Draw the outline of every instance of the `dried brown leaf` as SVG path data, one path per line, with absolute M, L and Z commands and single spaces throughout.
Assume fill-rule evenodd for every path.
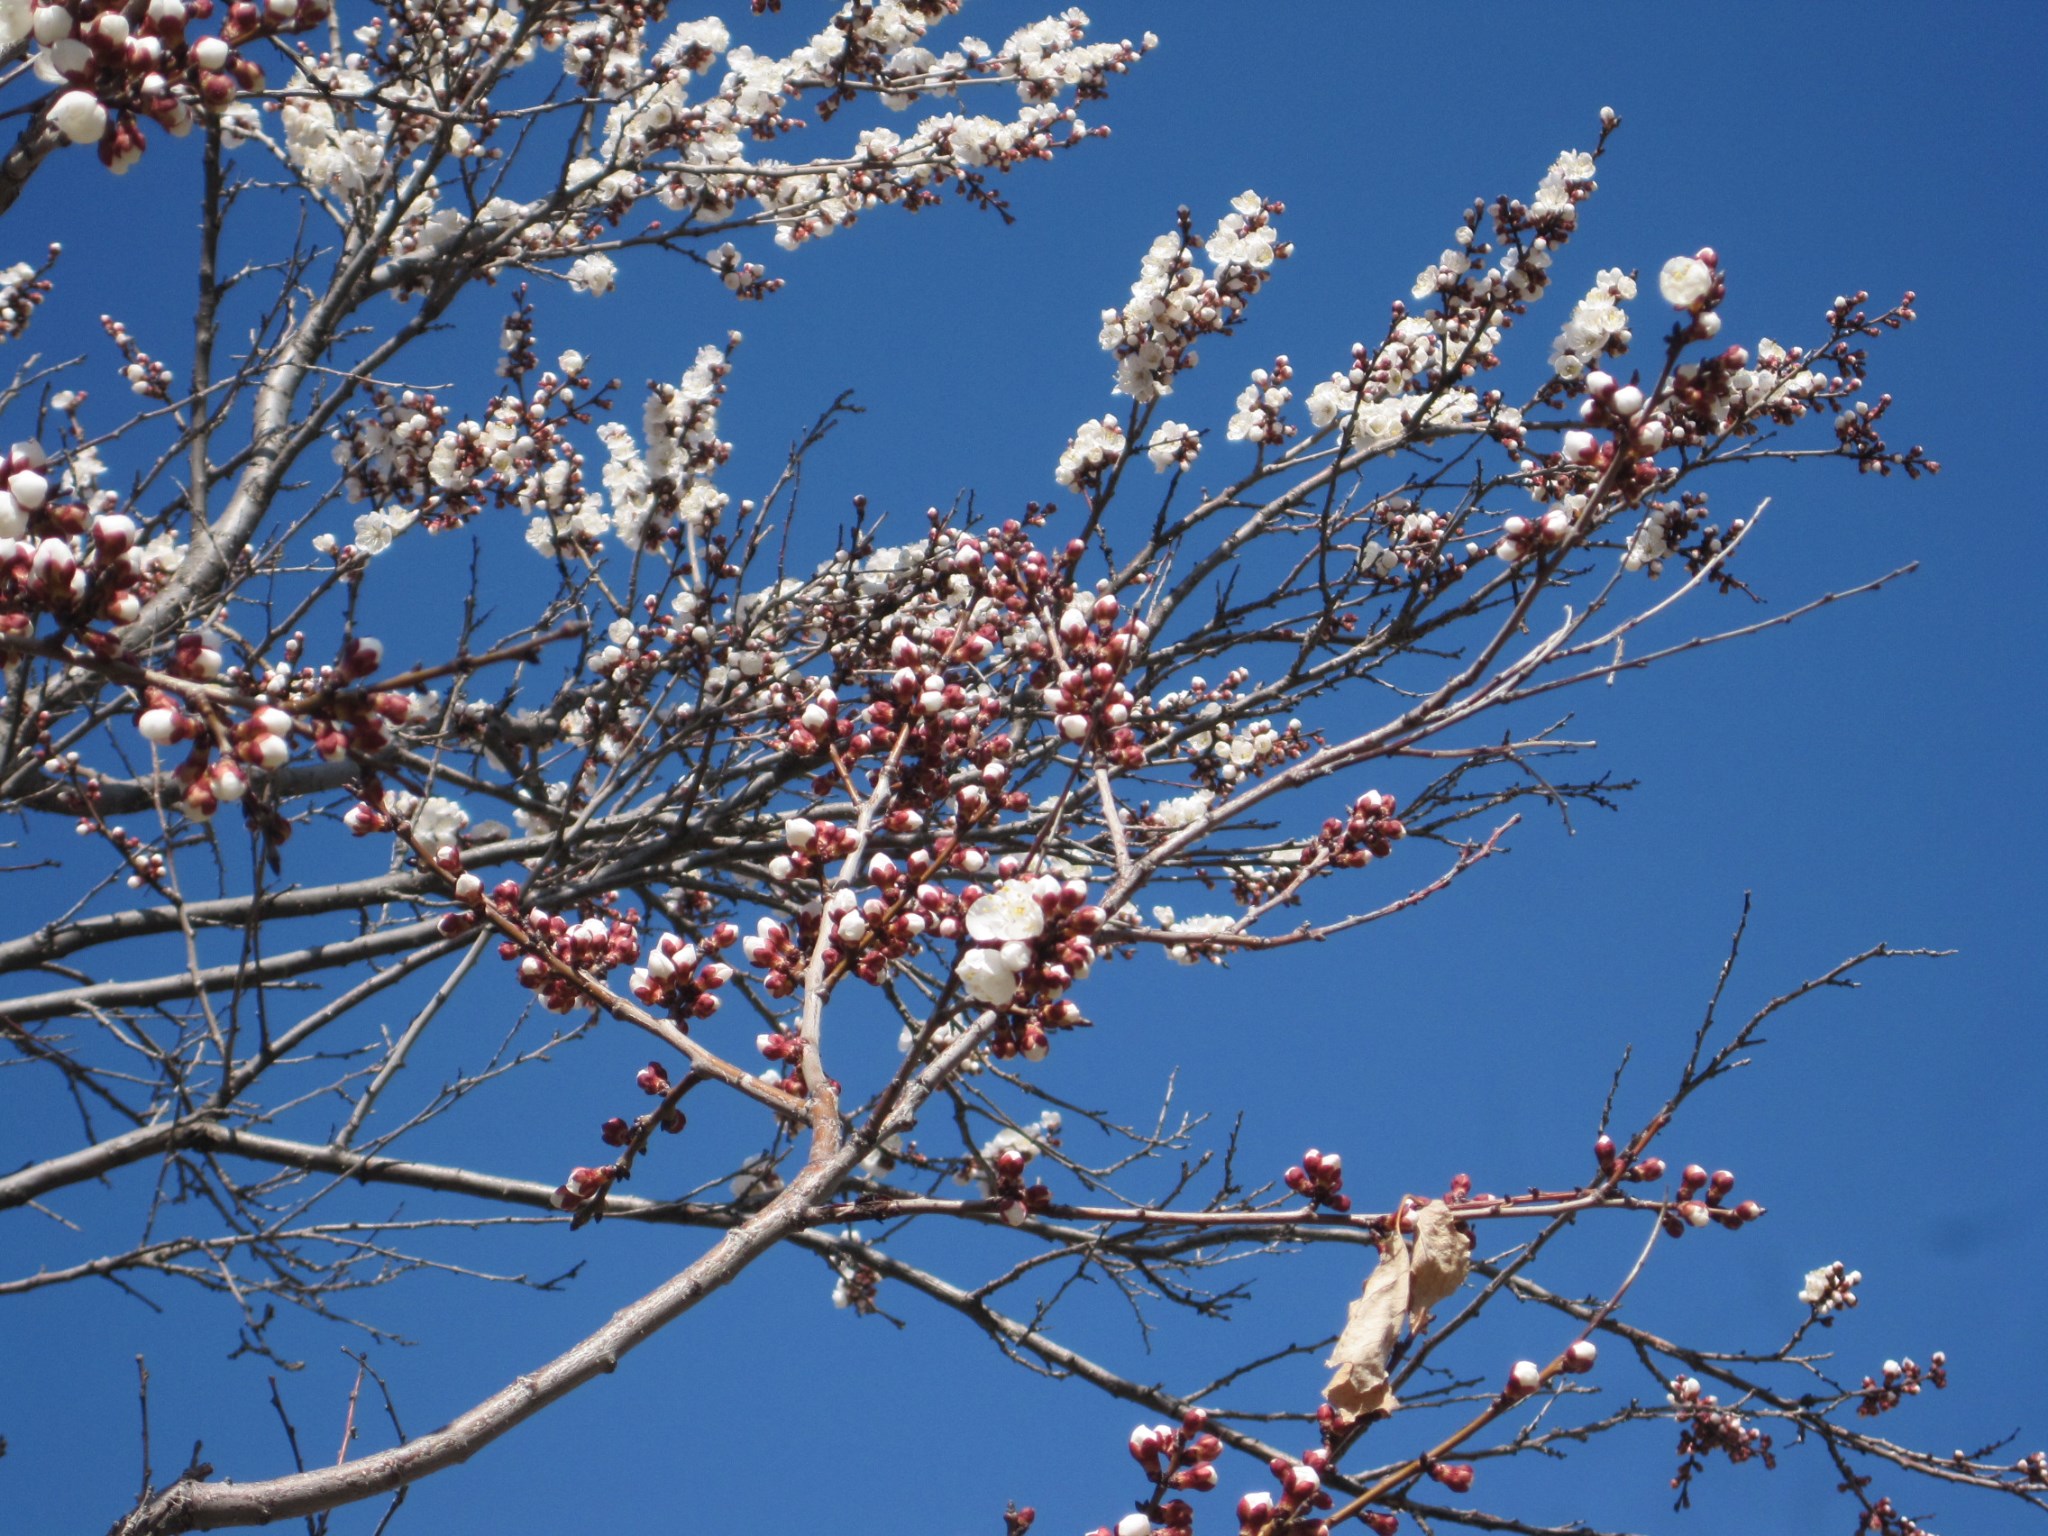
M 1431 1200 L 1416 1212 L 1407 1312 L 1411 1331 L 1419 1331 L 1428 1324 L 1430 1310 L 1462 1288 L 1469 1272 L 1471 1248 L 1448 1206 L 1442 1200 Z
M 1325 1399 L 1341 1412 L 1354 1415 L 1394 1411 L 1398 1405 L 1387 1386 L 1387 1364 L 1410 1298 L 1410 1258 L 1408 1246 L 1396 1230 L 1381 1241 L 1379 1260 L 1366 1280 L 1361 1296 L 1350 1305 L 1347 1322 L 1327 1363 L 1336 1372 L 1324 1390 Z

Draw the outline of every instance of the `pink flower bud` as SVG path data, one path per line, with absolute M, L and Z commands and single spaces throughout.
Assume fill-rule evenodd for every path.
M 105 559 L 120 555 L 133 547 L 136 540 L 137 526 L 134 519 L 123 514 L 109 513 L 95 518 L 90 531 L 95 545 Z
M 1512 1399 L 1525 1396 L 1535 1391 L 1541 1383 L 1541 1370 L 1533 1361 L 1524 1360 L 1516 1363 L 1512 1369 L 1503 1395 Z
M 286 764 L 290 757 L 290 744 L 284 737 L 265 733 L 257 736 L 246 744 L 243 754 L 245 760 L 267 771 L 275 771 Z
M 67 540 L 46 537 L 37 545 L 32 562 L 33 580 L 48 593 L 55 594 L 68 590 L 77 568 L 76 557 Z

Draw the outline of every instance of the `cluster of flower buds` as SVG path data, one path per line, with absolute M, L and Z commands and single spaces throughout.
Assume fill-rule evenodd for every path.
M 44 0 L 34 5 L 31 21 L 37 75 L 58 80 L 66 87 L 47 104 L 46 119 L 69 143 L 96 145 L 101 162 L 117 174 L 128 170 L 145 150 L 141 121 L 152 120 L 175 137 L 191 132 L 198 113 L 220 113 L 243 93 L 263 88 L 262 68 L 239 50 L 260 37 L 305 30 L 325 22 L 328 0 L 233 0 L 220 35 L 187 37 L 188 23 L 212 19 L 215 0 L 149 0 L 143 5 L 123 5 L 117 0 Z
M 804 1042 L 800 1034 L 791 1029 L 777 1028 L 757 1034 L 755 1043 L 757 1051 L 766 1060 L 783 1069 L 779 1077 L 764 1075 L 764 1079 L 792 1097 L 800 1099 L 808 1094 L 809 1086 L 801 1067 L 805 1054 Z M 841 1086 L 836 1079 L 827 1079 L 835 1093 Z
M 608 1147 L 621 1148 L 644 1145 L 644 1138 L 650 1129 L 657 1128 L 668 1134 L 681 1133 L 687 1122 L 683 1111 L 672 1103 L 665 1107 L 630 1120 L 619 1116 L 610 1117 L 600 1126 L 600 1138 Z M 635 1082 L 640 1091 L 652 1097 L 667 1099 L 674 1090 L 665 1066 L 658 1061 L 651 1061 L 636 1073 Z M 681 1086 L 686 1093 L 696 1079 L 686 1077 Z
M 1475 1467 L 1469 1463 L 1447 1463 L 1432 1460 L 1427 1463 L 1426 1470 L 1429 1477 L 1453 1493 L 1463 1494 L 1470 1491 L 1475 1481 Z
M 807 699 L 795 700 L 785 706 L 791 714 L 784 736 L 784 744 L 787 750 L 800 757 L 812 756 L 826 749 L 848 730 L 848 723 L 839 716 L 839 700 L 835 691 L 828 685 L 821 687 Z
M 1298 1462 L 1279 1456 L 1269 1462 L 1269 1469 L 1281 1486 L 1278 1496 L 1261 1491 L 1245 1495 L 1238 1503 L 1237 1512 L 1241 1536 L 1258 1536 L 1283 1530 L 1294 1536 L 1327 1536 L 1329 1526 L 1315 1515 L 1334 1506 L 1334 1497 L 1322 1488 L 1322 1474 L 1333 1466 L 1331 1454 L 1325 1447 L 1318 1447 L 1310 1451 Z
M 651 1007 L 665 1008 L 677 1020 L 708 1019 L 721 1007 L 720 990 L 732 979 L 733 967 L 716 957 L 740 937 L 734 924 L 721 921 L 705 938 L 701 946 L 666 933 L 645 952 L 644 963 L 631 972 L 629 987 L 634 996 Z
M 1602 1132 L 1593 1144 L 1602 1182 L 1624 1181 L 1631 1182 L 1655 1182 L 1665 1177 L 1666 1165 L 1662 1158 L 1653 1156 L 1623 1166 L 1618 1148 L 1612 1137 Z
M 1207 1492 L 1216 1488 L 1218 1477 L 1214 1463 L 1224 1450 L 1221 1440 L 1206 1431 L 1207 1413 L 1199 1408 L 1189 1410 L 1178 1425 L 1137 1426 L 1130 1434 L 1128 1450 L 1154 1484 L 1155 1491 Z
M 1024 1184 L 1024 1174 L 1035 1149 L 1027 1147 L 1006 1146 L 987 1160 L 994 1179 L 991 1196 L 998 1201 L 997 1212 L 1008 1225 L 1020 1225 L 1029 1217 L 1051 1204 L 1051 1190 L 1042 1183 Z
M 1503 520 L 1500 538 L 1492 551 L 1499 560 L 1510 564 L 1516 563 L 1541 550 L 1561 546 L 1571 534 L 1574 524 L 1573 511 L 1564 507 L 1553 507 L 1534 519 L 1513 515 Z M 1587 434 L 1567 434 L 1567 438 L 1582 437 Z
M 1749 1424 L 1735 1411 L 1720 1408 L 1716 1395 L 1705 1392 L 1698 1378 L 1677 1376 L 1667 1386 L 1667 1400 L 1676 1411 L 1680 1428 L 1679 1451 L 1683 1459 L 1670 1485 L 1680 1493 L 1680 1504 L 1683 1508 L 1691 1478 L 1703 1468 L 1702 1456 L 1717 1453 L 1725 1455 L 1732 1465 L 1757 1459 L 1768 1469 L 1775 1467 L 1771 1436 Z
M 381 664 L 382 646 L 371 637 L 350 638 L 335 666 L 292 669 L 287 665 L 255 670 L 225 666 L 221 653 L 204 633 L 188 632 L 177 639 L 161 670 L 173 679 L 212 686 L 184 693 L 159 684 L 143 687 L 134 722 L 137 733 L 154 747 L 193 742 L 191 757 L 175 771 L 185 814 L 203 821 L 223 804 L 242 800 L 249 784 L 245 769 L 275 773 L 291 760 L 294 740 L 308 740 L 322 760 L 335 761 L 349 755 L 372 756 L 389 745 L 389 727 L 413 719 L 421 701 L 413 695 L 355 687 Z M 389 829 L 395 818 L 373 776 L 366 779 L 364 800 L 343 816 L 344 823 L 358 836 Z M 287 642 L 288 654 L 302 649 L 302 636 Z M 240 721 L 231 719 L 232 708 L 247 709 Z M 215 762 L 214 753 L 223 747 L 226 757 Z
M 786 925 L 771 918 L 764 917 L 758 922 L 756 933 L 741 939 L 741 952 L 749 964 L 766 972 L 762 986 L 770 996 L 780 998 L 792 995 L 800 984 L 806 958 Z
M 1687 569 L 1695 574 L 1725 550 L 1728 539 L 1740 534 L 1746 523 L 1742 518 L 1732 521 L 1725 538 L 1720 528 L 1707 522 L 1709 500 L 1704 492 L 1686 491 L 1676 501 L 1650 500 L 1643 520 L 1629 540 L 1622 559 L 1625 570 L 1647 570 L 1653 579 L 1662 574 L 1664 562 L 1676 554 L 1683 555 Z
M 632 966 L 640 959 L 640 914 L 611 907 L 608 896 L 603 903 L 587 905 L 585 915 L 576 920 L 533 906 L 519 921 L 527 936 L 524 942 L 508 939 L 498 945 L 499 958 L 515 962 L 518 984 L 537 993 L 542 1006 L 553 1013 L 569 1013 L 590 1003 L 573 978 L 543 958 L 543 951 L 570 971 L 599 979 L 617 966 Z M 460 868 L 460 850 L 448 846 L 436 853 L 436 863 L 451 874 Z
M 79 628 L 99 621 L 118 627 L 134 621 L 176 561 L 169 549 L 140 547 L 139 527 L 111 494 L 68 495 L 69 477 L 54 479 L 48 457 L 38 442 L 22 440 L 0 457 L 0 631 L 23 636 L 33 631 L 39 615 L 49 614 L 66 626 Z M 86 643 L 104 654 L 118 648 L 111 633 L 87 633 Z
M 143 350 L 122 321 L 110 315 L 101 315 L 100 320 L 102 328 L 123 356 L 124 362 L 120 372 L 134 394 L 148 399 L 168 400 L 174 377 L 170 367 Z
M 853 832 L 829 820 L 792 816 L 783 821 L 782 829 L 786 850 L 771 857 L 768 863 L 769 874 L 778 881 L 822 879 L 828 860 L 851 853 L 857 841 Z
M 1911 1517 L 1898 1510 L 1889 1497 L 1879 1497 L 1861 1512 L 1856 1529 L 1877 1536 L 1932 1536 L 1927 1530 Z
M 1320 1206 L 1340 1214 L 1348 1212 L 1351 1206 L 1351 1197 L 1342 1193 L 1343 1176 L 1341 1155 L 1311 1148 L 1305 1152 L 1300 1164 L 1288 1168 L 1283 1176 L 1288 1188 L 1305 1197 L 1312 1206 Z
M 1138 732 L 1129 724 L 1135 698 L 1120 678 L 1150 636 L 1148 626 L 1135 616 L 1118 624 L 1120 605 L 1115 595 L 1104 592 L 1090 601 L 1081 596 L 1062 612 L 1057 628 L 1066 665 L 1059 671 L 1045 699 L 1061 738 L 1076 745 L 1090 745 L 1112 765 L 1130 768 L 1142 766 L 1145 754 Z
M 1930 1365 L 1924 1370 L 1911 1358 L 1883 1361 L 1879 1380 L 1865 1375 L 1860 1388 L 1862 1395 L 1856 1411 L 1860 1417 L 1875 1417 L 1898 1407 L 1905 1397 L 1918 1395 L 1924 1383 L 1942 1390 L 1948 1383 L 1945 1352 L 1935 1351 L 1930 1358 Z
M 105 835 L 131 870 L 125 881 L 129 889 L 138 889 L 154 885 L 163 878 L 166 867 L 165 856 L 120 825 L 105 827 Z M 84 817 L 76 824 L 75 831 L 83 837 L 101 829 L 92 817 Z M 87 784 L 86 791 L 89 796 L 97 786 Z
M 1855 1288 L 1863 1282 L 1862 1272 L 1850 1269 L 1839 1260 L 1808 1272 L 1798 1295 L 1800 1300 L 1812 1308 L 1816 1319 L 1825 1322 L 1833 1311 L 1857 1307 L 1858 1299 Z
M 1687 1227 L 1703 1227 L 1711 1223 L 1733 1230 L 1765 1215 L 1765 1207 L 1753 1200 L 1746 1200 L 1730 1208 L 1723 1204 L 1736 1183 L 1735 1174 L 1726 1170 L 1708 1171 L 1699 1164 L 1690 1164 L 1681 1172 L 1677 1204 L 1663 1217 L 1663 1229 L 1672 1237 L 1682 1236 Z
M 835 1308 L 850 1309 L 858 1315 L 871 1315 L 878 1309 L 876 1301 L 881 1275 L 867 1264 L 852 1264 L 841 1271 L 832 1292 L 832 1303 Z M 1021 1524 L 1012 1523 L 1012 1531 L 1020 1531 L 1027 1528 L 1036 1514 L 1026 1509 Z
M 1458 567 L 1443 564 L 1444 542 L 1449 523 L 1445 515 L 1417 509 L 1415 503 L 1407 497 L 1387 497 L 1377 507 L 1376 520 L 1384 527 L 1387 539 L 1369 539 L 1358 551 L 1359 570 L 1384 580 L 1404 580 L 1413 574 L 1435 571 L 1441 567 L 1447 577 L 1455 579 Z
M 1398 803 L 1394 797 L 1372 789 L 1355 799 L 1347 817 L 1326 819 L 1315 844 L 1322 852 L 1322 861 L 1336 868 L 1362 868 L 1374 858 L 1386 858 L 1391 852 L 1393 843 L 1406 836 L 1406 828 L 1396 815 Z

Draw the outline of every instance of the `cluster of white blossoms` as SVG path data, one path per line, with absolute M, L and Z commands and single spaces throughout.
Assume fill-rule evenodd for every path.
M 1210 268 L 1206 275 L 1197 267 L 1187 231 L 1158 236 L 1140 262 L 1140 273 L 1123 308 L 1103 310 L 1099 344 L 1118 359 L 1115 392 L 1145 403 L 1172 392 L 1177 371 L 1196 362 L 1194 344 L 1204 336 L 1226 331 L 1240 318 L 1276 260 L 1291 253 L 1291 246 L 1279 243 L 1269 207 L 1249 189 L 1232 200 L 1231 207 L 1202 246 Z
M 1075 10 L 1023 27 L 998 50 L 972 36 L 942 54 L 921 45 L 933 19 L 922 7 L 886 0 L 842 7 L 836 22 L 781 58 L 730 45 L 728 30 L 716 18 L 684 23 L 643 63 L 644 37 L 636 28 L 616 27 L 572 34 L 564 68 L 614 99 L 600 141 L 605 162 L 622 172 L 591 205 L 652 198 L 670 212 L 723 221 L 752 201 L 784 250 L 833 232 L 872 207 L 898 201 L 965 174 L 1042 157 L 1087 135 L 1086 124 L 1055 100 L 1068 90 L 1094 90 L 1155 43 L 1086 43 L 1087 18 Z M 748 142 L 775 138 L 797 125 L 787 114 L 805 95 L 871 76 L 883 106 L 900 111 L 927 97 L 953 95 L 964 85 L 995 79 L 1014 81 L 1022 103 L 1013 119 L 949 113 L 926 117 L 908 134 L 875 127 L 860 134 L 853 154 L 801 164 L 747 156 Z M 706 75 L 722 53 L 726 68 L 714 93 L 694 103 L 687 93 L 693 75 Z
M 390 116 L 387 107 L 374 103 L 372 78 L 359 67 L 326 65 L 304 58 L 295 69 L 277 109 L 286 157 L 314 190 L 333 189 L 347 196 L 359 193 L 373 185 L 384 168 L 389 151 Z M 370 127 L 344 126 L 336 105 L 346 110 L 357 102 L 369 109 Z
M 1630 343 L 1629 318 L 1621 304 L 1635 300 L 1638 288 L 1632 276 L 1619 269 L 1604 269 L 1597 274 L 1594 284 L 1579 301 L 1551 347 L 1550 364 L 1557 377 L 1569 381 L 1579 379 L 1600 357 L 1624 351 Z
M 1760 338 L 1752 364 L 1738 369 L 1729 378 L 1729 393 L 1715 398 L 1716 416 L 1725 421 L 1775 410 L 1797 417 L 1804 414 L 1812 397 L 1829 387 L 1829 379 L 1817 371 L 1804 367 L 1780 344 L 1768 338 Z
M 1668 558 L 1676 547 L 1676 536 L 1670 520 L 1671 514 L 1663 510 L 1653 509 L 1630 538 L 1623 557 L 1624 569 L 1637 571 Z
M 18 262 L 0 270 L 0 343 L 11 339 L 24 332 L 43 294 L 34 286 L 38 270 L 27 262 Z
M 1122 459 L 1127 444 L 1122 429 L 1115 417 L 1106 415 L 1098 420 L 1084 422 L 1059 458 L 1054 477 L 1059 484 L 1085 491 L 1098 484 L 1104 472 Z
M 1285 426 L 1281 419 L 1286 407 L 1293 398 L 1293 391 L 1283 380 L 1290 375 L 1279 370 L 1259 368 L 1251 371 L 1249 384 L 1236 397 L 1233 413 L 1226 423 L 1226 438 L 1231 441 L 1273 444 L 1283 440 L 1292 429 Z
M 1306 400 L 1310 419 L 1317 431 L 1341 424 L 1348 445 L 1370 451 L 1392 449 L 1415 437 L 1467 429 L 1482 405 L 1473 391 L 1442 386 L 1465 375 L 1495 353 L 1503 332 L 1492 320 L 1501 307 L 1526 303 L 1541 293 L 1552 258 L 1551 241 L 1541 234 L 1505 251 L 1482 273 L 1469 253 L 1478 217 L 1476 212 L 1455 231 L 1455 243 L 1418 274 L 1411 291 L 1417 300 L 1443 296 L 1444 306 L 1398 317 L 1388 338 L 1375 348 L 1354 345 L 1352 366 L 1314 386 Z M 1592 155 L 1568 150 L 1551 163 L 1530 204 L 1532 213 L 1555 221 L 1569 217 L 1578 200 L 1594 190 Z M 1257 437 L 1261 411 L 1270 416 L 1276 405 L 1250 389 L 1241 396 L 1232 436 Z M 1495 428 L 1519 429 L 1519 417 L 1509 409 L 1496 412 Z M 1610 333 L 1602 331 L 1598 345 L 1604 346 Z
M 390 505 L 357 516 L 354 523 L 354 546 L 361 555 L 378 555 L 388 550 L 396 536 L 412 525 L 418 515 L 416 510 Z M 324 552 L 331 552 L 334 542 L 331 535 L 324 535 L 325 547 L 317 537 L 314 544 Z
M 1344 425 L 1347 445 L 1376 451 L 1396 447 L 1411 437 L 1462 426 L 1478 411 L 1480 402 L 1472 390 L 1446 389 L 1431 397 L 1414 393 L 1375 397 L 1364 369 L 1355 369 L 1349 374 L 1333 375 L 1311 391 L 1306 402 L 1311 422 L 1318 430 L 1340 422 Z M 1422 325 L 1414 319 L 1401 322 L 1404 327 Z
M 1281 745 L 1281 733 L 1265 718 L 1240 723 L 1221 719 L 1221 705 L 1211 703 L 1203 707 L 1198 715 L 1213 722 L 1208 728 L 1196 731 L 1187 738 L 1184 751 L 1190 760 L 1208 755 L 1217 763 L 1216 775 L 1227 784 L 1275 753 Z
M 1239 931 L 1238 920 L 1227 915 L 1200 914 L 1180 919 L 1170 905 L 1157 905 L 1152 910 L 1153 919 L 1159 928 L 1198 940 L 1203 936 L 1235 933 Z M 1204 957 L 1221 966 L 1225 953 L 1218 947 L 1197 942 L 1168 945 L 1167 953 L 1176 963 L 1192 966 Z
M 471 822 L 467 812 L 457 801 L 439 796 L 421 798 L 406 791 L 393 791 L 388 795 L 387 804 L 392 815 L 410 821 L 415 838 L 431 850 L 451 846 Z
M 600 298 L 616 288 L 617 266 L 610 256 L 602 252 L 594 252 L 577 258 L 568 268 L 565 276 L 572 290 Z
M 1184 469 L 1192 466 L 1200 452 L 1200 430 L 1180 422 L 1168 420 L 1158 424 L 1147 443 L 1145 454 L 1157 473 L 1171 468 Z
M 1154 808 L 1147 820 L 1151 825 L 1170 831 L 1177 831 L 1195 822 L 1207 813 L 1215 798 L 1213 790 L 1200 790 L 1190 794 L 1165 801 Z
M 598 431 L 610 455 L 601 476 L 613 509 L 613 531 L 622 543 L 635 550 L 655 545 L 677 521 L 700 533 L 714 526 L 729 499 L 708 478 L 730 453 L 730 445 L 717 437 L 718 411 L 724 393 L 730 348 L 740 340 L 734 331 L 725 350 L 708 344 L 700 348 L 678 384 L 651 386 L 643 413 L 644 455 L 622 423 L 608 423 Z
M 979 947 L 969 949 L 956 967 L 959 980 L 970 996 L 991 1007 L 1004 1007 L 1014 999 L 1019 987 L 1018 976 L 1035 960 L 1034 942 L 1045 932 L 1045 912 L 1039 897 L 1058 892 L 1060 882 L 1049 875 L 1033 880 L 1010 880 L 997 885 L 969 907 L 964 917 L 968 935 Z

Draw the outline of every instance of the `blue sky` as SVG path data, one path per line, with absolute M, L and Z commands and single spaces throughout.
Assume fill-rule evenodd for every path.
M 1790 1330 L 1803 1271 L 1839 1257 L 1865 1272 L 1864 1304 L 1825 1339 L 1851 1377 L 1892 1356 L 1947 1350 L 1955 1386 L 1910 1404 L 1883 1427 L 1910 1444 L 1975 1447 L 2018 1428 L 2014 1456 L 2048 1442 L 2038 1387 L 2048 1348 L 2035 1297 L 2048 1243 L 2028 1199 L 2047 1080 L 2040 1037 L 2042 578 L 2031 525 L 2043 503 L 2025 383 L 2045 336 L 2027 286 L 2040 239 L 2043 13 L 2015 6 L 1466 10 L 1123 3 L 1095 13 L 1101 32 L 1157 30 L 1161 48 L 1090 113 L 1113 137 L 1009 180 L 1015 225 L 957 208 L 879 217 L 791 257 L 754 242 L 788 289 L 740 310 L 692 274 L 631 260 L 606 301 L 545 300 L 543 354 L 574 343 L 622 379 L 676 375 L 699 343 L 746 330 L 725 427 L 739 446 L 728 484 L 771 479 L 783 446 L 843 388 L 867 408 L 811 464 L 799 534 L 826 538 L 856 492 L 904 528 L 970 490 L 985 517 L 1055 493 L 1050 470 L 1076 424 L 1115 406 L 1095 330 L 1181 202 L 1204 228 L 1247 186 L 1284 201 L 1295 251 L 1232 344 L 1208 347 L 1174 414 L 1219 423 L 1247 370 L 1284 351 L 1312 383 L 1373 336 L 1474 195 L 1528 192 L 1558 149 L 1589 146 L 1603 104 L 1625 118 L 1550 304 L 1518 337 L 1533 351 L 1600 265 L 1643 268 L 1711 243 L 1730 274 L 1729 337 L 1806 340 L 1836 292 L 1918 290 L 1921 322 L 1875 348 L 1896 441 L 1925 442 L 1946 472 L 1911 485 L 1830 465 L 1754 478 L 1776 500 L 1748 572 L 1771 612 L 1918 560 L 1913 578 L 1770 635 L 1704 653 L 1573 701 L 1606 766 L 1642 786 L 1568 834 L 1533 817 L 1514 850 L 1412 915 L 1333 944 L 1223 971 L 1109 966 L 1081 999 L 1099 1025 L 1046 1064 L 1057 1090 L 1138 1114 L 1172 1071 L 1181 1105 L 1246 1118 L 1241 1159 L 1271 1177 L 1309 1145 L 1342 1149 L 1361 1205 L 1437 1190 L 1460 1169 L 1492 1189 L 1579 1177 L 1609 1073 L 1627 1044 L 1637 1108 L 1675 1072 L 1747 891 L 1755 911 L 1732 999 L 1746 1008 L 1874 942 L 1956 949 L 1954 959 L 1879 967 L 1859 993 L 1816 998 L 1774 1026 L 1754 1065 L 1704 1098 L 1664 1151 L 1734 1170 L 1771 1215 L 1742 1234 L 1699 1233 L 1658 1258 L 1630 1305 L 1645 1326 L 1755 1344 Z M 1135 1411 L 1019 1371 L 957 1321 L 903 1297 L 904 1331 L 832 1310 L 819 1264 L 778 1255 L 572 1401 L 411 1496 L 395 1527 L 507 1533 L 772 1524 L 867 1531 L 997 1531 L 1004 1500 L 1034 1503 L 1054 1534 L 1114 1521 L 1142 1489 L 1122 1445 Z M 229 1311 L 176 1293 L 160 1315 L 113 1291 L 69 1289 L 0 1304 L 0 1532 L 104 1529 L 135 1485 L 133 1356 L 148 1355 L 160 1470 L 200 1436 L 224 1472 L 267 1476 L 287 1467 L 258 1360 L 236 1359 Z M 405 1283 L 368 1310 L 417 1345 L 378 1351 L 409 1429 L 430 1427 L 564 1346 L 693 1255 L 701 1238 L 615 1225 L 492 1243 L 488 1266 L 583 1272 L 545 1296 L 436 1278 Z M 1668 1513 L 1672 1435 L 1659 1426 L 1620 1448 L 1480 1485 L 1477 1501 L 1537 1519 L 1776 1533 L 1849 1526 L 1824 1457 L 1795 1447 L 1778 1469 L 1712 1467 L 1688 1516 Z M 79 285 L 52 301 L 45 347 L 90 346 L 94 273 L 132 272 L 138 228 L 178 241 L 194 157 L 161 145 L 122 186 L 64 164 L 0 224 L 9 261 L 62 231 Z M 1077 1309 L 1072 1337 L 1145 1379 L 1185 1388 L 1216 1360 L 1333 1330 L 1359 1279 L 1354 1261 L 1326 1252 L 1275 1266 L 1231 1329 L 1173 1321 L 1151 1353 L 1113 1306 Z M 443 1149 L 499 1171 L 550 1179 L 584 1150 L 620 1046 L 589 1049 L 505 1092 L 503 1144 Z M 289 1335 L 308 1367 L 280 1384 L 316 1457 L 333 1455 L 356 1336 L 307 1322 Z M 1894 1480 L 1882 1486 L 1936 1530 L 2020 1531 L 2023 1510 Z M 1561 1273 L 1591 1289 L 1626 1267 L 1634 1239 L 1591 1231 Z M 1487 1338 L 1501 1365 L 1562 1341 L 1547 1319 L 1510 1316 Z M 493 346 L 495 300 L 431 354 L 453 367 Z M 1227 1530 L 1236 1493 L 1270 1485 L 1260 1467 L 1229 1463 L 1202 1527 Z M 22 1211 L 4 1217 L 7 1274 L 35 1267 L 46 1237 Z M 0 1168 L 41 1156 L 30 1114 L 0 1115 Z M 965 28 L 999 38 L 1026 8 L 971 4 Z M 124 1232 L 118 1200 L 82 1194 L 64 1213 Z M 379 1510 L 356 1509 L 332 1528 L 368 1533 Z M 531 559 L 512 531 L 490 561 Z M 508 984 L 470 1005 L 516 1007 Z

